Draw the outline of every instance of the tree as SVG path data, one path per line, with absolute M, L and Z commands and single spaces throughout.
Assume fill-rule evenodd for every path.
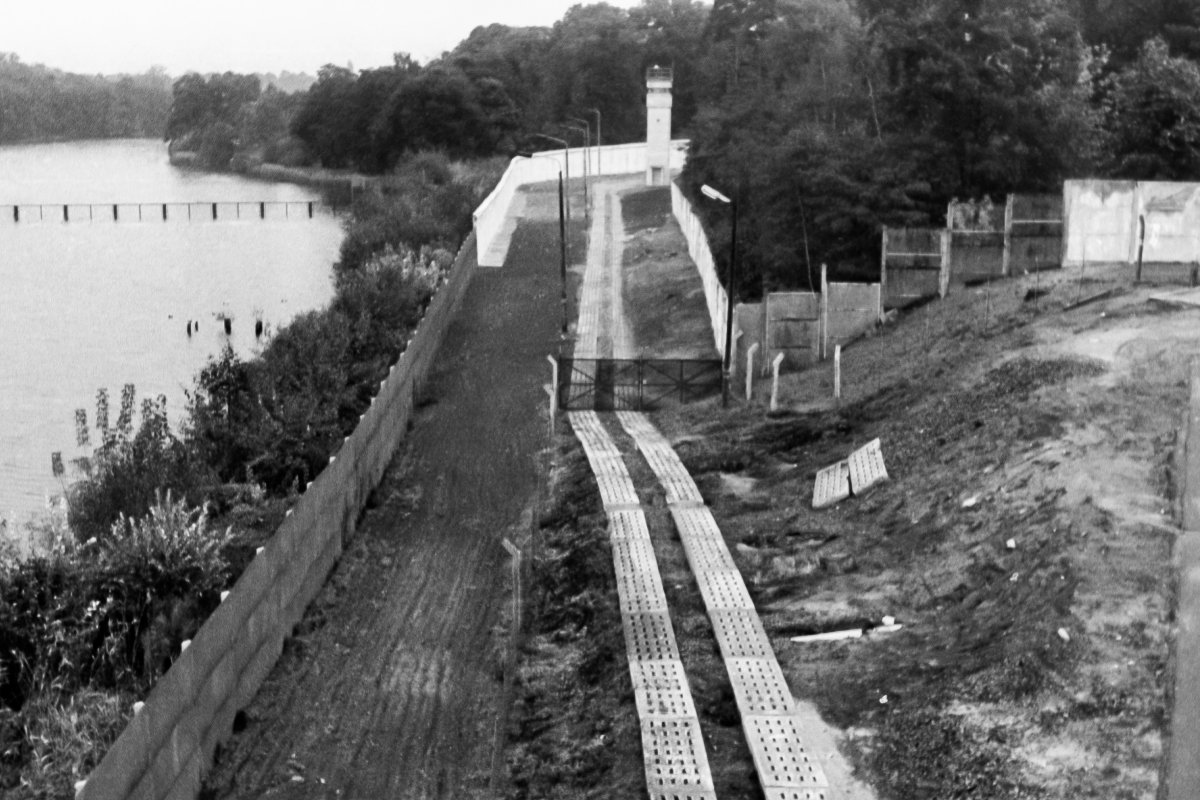
M 1115 76 L 1109 103 L 1109 127 L 1112 133 L 1111 171 L 1116 176 L 1142 179 L 1195 180 L 1200 173 L 1200 66 L 1187 58 L 1171 56 L 1166 42 L 1159 37 L 1144 44 L 1136 61 Z

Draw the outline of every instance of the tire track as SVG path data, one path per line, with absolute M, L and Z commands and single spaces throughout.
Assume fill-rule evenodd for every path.
M 493 728 L 503 703 L 493 631 L 508 597 L 508 560 L 499 542 L 532 502 L 537 480 L 535 455 L 544 445 L 544 354 L 552 352 L 557 336 L 557 224 L 548 220 L 522 222 L 514 236 L 505 268 L 477 272 L 445 342 L 440 363 L 425 392 L 428 399 L 405 446 L 406 458 L 392 465 L 377 495 L 387 499 L 366 516 L 329 582 L 302 623 L 303 635 L 291 645 L 247 712 L 248 724 L 219 758 L 208 784 L 214 798 L 471 798 L 488 796 Z

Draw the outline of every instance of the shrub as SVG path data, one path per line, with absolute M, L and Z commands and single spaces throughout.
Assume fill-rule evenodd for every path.
M 84 478 L 72 485 L 68 491 L 69 524 L 80 540 L 105 537 L 119 516 L 141 516 L 153 504 L 158 491 L 168 489 L 199 503 L 199 492 L 208 481 L 207 471 L 191 457 L 185 444 L 170 431 L 164 397 L 143 401 L 140 426 L 133 428 L 133 417 L 136 394 L 133 384 L 126 384 L 122 392 L 121 405 L 115 425 L 110 425 L 107 392 L 102 388 L 97 395 L 96 429 L 101 439 L 91 456 L 78 459 L 74 462 Z M 87 445 L 86 418 L 78 432 L 80 445 Z M 77 411 L 77 426 L 81 415 Z
M 24 710 L 24 749 L 28 752 L 19 778 L 22 794 L 35 798 L 68 798 L 74 796 L 74 784 L 88 775 L 127 724 L 131 700 L 119 694 L 82 690 L 60 701 L 48 696 L 40 697 Z
M 142 519 L 121 518 L 104 539 L 78 544 L 66 539 L 61 549 L 7 565 L 0 577 L 0 700 L 11 709 L 20 709 L 31 696 L 63 698 L 85 688 L 146 692 L 169 663 L 181 640 L 190 637 L 219 601 L 219 592 L 228 583 L 229 572 L 222 550 L 231 538 L 231 530 L 211 530 L 203 510 L 192 510 L 167 492 Z

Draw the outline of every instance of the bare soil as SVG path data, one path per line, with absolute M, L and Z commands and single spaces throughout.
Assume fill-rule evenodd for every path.
M 647 357 L 673 359 L 710 358 L 718 357 L 713 341 L 703 289 L 679 226 L 671 211 L 671 191 L 669 187 L 640 187 L 622 192 L 619 198 L 625 234 L 623 261 L 625 315 L 631 324 L 638 349 Z
M 1174 581 L 1171 556 L 1176 529 L 1175 443 L 1187 397 L 1187 362 L 1200 351 L 1200 312 L 1161 312 L 1115 273 L 1079 278 L 1061 273 L 997 283 L 908 312 L 884 331 L 844 351 L 846 401 L 828 399 L 828 365 L 790 376 L 784 390 L 796 408 L 774 416 L 755 405 L 727 415 L 695 406 L 666 421 L 747 577 L 794 694 L 815 703 L 825 720 L 841 728 L 859 773 L 885 797 L 1156 797 L 1168 724 Z M 822 513 L 810 509 L 814 473 L 879 436 L 891 481 Z M 845 642 L 794 644 L 792 636 L 879 624 L 884 615 L 894 616 L 904 629 Z M 1113 298 L 1071 310 L 1066 306 L 1110 288 L 1119 289 Z M 1048 295 L 1026 300 L 1034 285 Z
M 239 731 L 220 755 L 207 783 L 207 797 L 248 798 L 495 798 L 496 742 L 502 737 L 507 700 L 504 680 L 511 591 L 509 561 L 501 541 L 526 545 L 540 481 L 538 455 L 547 442 L 544 383 L 550 379 L 545 357 L 556 349 L 560 324 L 557 221 L 549 217 L 520 223 L 504 268 L 478 270 L 420 401 L 423 408 L 329 582 L 285 646 L 284 656 L 237 724 Z M 581 251 L 582 225 L 573 226 L 573 245 Z
M 834 402 L 829 363 L 784 377 L 782 412 L 772 414 L 758 401 L 723 411 L 716 399 L 655 415 L 700 486 L 748 583 L 793 692 L 835 728 L 856 775 L 884 798 L 1156 798 L 1168 739 L 1175 581 L 1171 552 L 1178 529 L 1176 442 L 1187 398 L 1187 366 L 1200 351 L 1200 311 L 1162 311 L 1116 270 L 1044 273 L 976 287 L 907 311 L 843 352 L 843 400 Z M 538 593 L 508 757 L 516 782 L 512 797 L 613 798 L 641 794 L 641 765 L 603 519 L 586 464 L 565 424 L 559 426 L 554 501 L 541 519 L 546 549 L 534 575 Z M 722 666 L 712 651 L 688 643 L 706 641 L 702 606 L 654 489 L 645 494 L 656 550 L 721 797 L 760 797 Z M 878 436 L 891 480 L 824 512 L 810 509 L 815 472 Z M 886 614 L 904 627 L 843 642 L 795 643 L 794 635 L 878 626 Z M 639 487 L 655 486 L 640 463 L 630 463 Z M 1073 304 L 1111 290 L 1111 296 L 1076 308 Z

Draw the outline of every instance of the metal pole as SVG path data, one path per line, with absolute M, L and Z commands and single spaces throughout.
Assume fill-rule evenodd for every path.
M 736 199 L 731 202 L 732 208 L 732 227 L 730 263 L 728 273 L 727 306 L 724 363 L 725 380 L 723 382 L 723 407 L 728 407 L 731 362 L 732 325 L 734 298 L 735 265 L 737 256 L 737 226 L 738 216 Z
M 563 174 L 560 170 L 558 186 L 559 212 L 560 238 L 560 275 L 561 289 L 562 323 L 561 331 L 563 336 L 566 336 L 568 329 L 567 292 L 566 286 L 567 270 L 566 221 L 564 209 L 564 197 Z
M 588 110 L 596 115 L 596 127 L 597 133 L 596 137 L 597 155 L 597 166 L 596 173 L 598 177 L 603 175 L 601 164 L 602 150 L 602 116 L 599 108 L 592 108 Z

